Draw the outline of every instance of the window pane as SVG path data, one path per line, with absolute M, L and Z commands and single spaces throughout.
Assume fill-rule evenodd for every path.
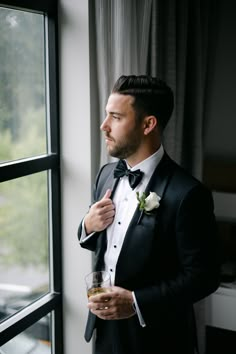
M 23 307 L 27 305 L 43 294 L 49 291 L 49 262 L 48 247 L 49 249 L 48 203 L 47 172 L 43 172 L 2 183 L 0 185 L 0 320 L 12 314 Z
M 45 60 L 44 37 L 44 15 L 33 13 L 9 9 L 0 7 L 0 31 L 1 35 L 0 46 L 0 146 L 0 162 L 46 153 L 46 125 L 45 82 Z
M 40 320 L 32 326 L 2 346 L 1 345 L 0 353 L 3 354 L 51 354 L 50 335 L 51 330 L 50 329 L 51 325 L 50 324 L 50 316 L 48 315 Z

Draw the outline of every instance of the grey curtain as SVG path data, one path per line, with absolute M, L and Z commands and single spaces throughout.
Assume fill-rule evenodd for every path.
M 201 179 L 202 173 L 202 167 L 204 128 L 206 90 L 208 81 L 208 72 L 207 68 L 213 49 L 214 51 L 212 38 L 215 38 L 215 30 L 214 23 L 216 6 L 217 2 L 209 0 L 158 0 L 152 2 L 152 19 L 150 41 L 150 56 L 148 69 L 147 71 L 153 75 L 159 76 L 166 80 L 175 92 L 175 110 L 164 136 L 165 147 L 173 158 L 197 177 Z
M 99 126 L 104 118 L 104 110 L 107 98 L 114 82 L 121 74 L 149 74 L 158 76 L 166 81 L 173 89 L 175 93 L 175 109 L 171 120 L 165 131 L 164 138 L 165 148 L 174 159 L 198 178 L 202 177 L 202 168 L 204 112 L 207 82 L 207 65 L 211 46 L 209 44 L 212 16 L 216 7 L 217 1 L 207 0 L 97 0 L 90 0 L 91 66 L 91 87 L 92 101 L 91 112 L 94 124 L 92 128 L 95 156 L 93 165 L 96 169 L 102 164 L 108 161 L 104 140 L 100 138 Z
M 202 176 L 203 145 L 204 131 L 205 108 L 207 97 L 208 78 L 210 57 L 214 56 L 214 48 L 213 44 L 214 32 L 215 18 L 217 1 L 209 0 L 90 0 L 91 83 L 91 102 L 93 155 L 92 166 L 95 175 L 100 165 L 109 161 L 103 139 L 99 131 L 99 127 L 104 118 L 106 101 L 115 80 L 122 74 L 150 74 L 162 78 L 173 88 L 175 95 L 175 108 L 171 119 L 164 133 L 164 144 L 165 148 L 172 158 L 201 180 Z M 196 310 L 198 326 L 200 353 L 204 353 L 204 338 L 205 332 L 204 313 L 204 301 L 196 305 Z

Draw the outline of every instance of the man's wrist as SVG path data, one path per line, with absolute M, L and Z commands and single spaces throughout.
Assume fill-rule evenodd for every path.
M 89 224 L 87 216 L 87 214 L 84 218 L 84 228 L 86 235 L 88 235 L 92 233 L 93 231 L 89 229 Z

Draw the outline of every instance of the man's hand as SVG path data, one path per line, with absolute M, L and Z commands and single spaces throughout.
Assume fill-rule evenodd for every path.
M 134 316 L 135 312 L 132 305 L 133 301 L 132 291 L 127 290 L 120 287 L 114 286 L 111 288 L 111 292 L 109 292 L 93 296 L 89 298 L 88 307 L 92 313 L 96 315 L 100 318 L 106 320 L 115 320 L 128 318 Z
M 115 213 L 115 207 L 111 199 L 110 198 L 111 194 L 111 190 L 109 189 L 108 189 L 105 194 L 103 198 L 99 201 L 93 204 L 90 209 L 87 215 L 85 216 L 84 221 L 85 228 L 87 235 L 93 232 L 98 232 L 102 231 L 113 222 L 114 217 Z

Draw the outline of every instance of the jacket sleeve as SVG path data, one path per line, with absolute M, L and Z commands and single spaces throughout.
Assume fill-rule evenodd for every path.
M 92 251 L 95 251 L 97 242 L 97 238 L 100 233 L 95 232 L 89 235 L 83 240 L 81 240 L 81 238 L 83 231 L 83 220 L 82 220 L 79 226 L 78 231 L 78 237 L 80 244 L 81 247 Z
M 105 164 L 100 170 L 96 177 L 95 182 L 93 188 L 93 199 L 91 205 L 100 199 L 101 191 L 102 188 L 108 176 L 111 172 L 111 170 L 112 164 Z M 83 218 L 79 225 L 77 235 L 80 242 L 81 247 L 93 251 L 97 250 L 96 249 L 98 236 L 102 233 L 95 232 L 89 237 L 82 242 L 81 241 L 81 237 L 83 229 L 83 222 L 84 218 Z

